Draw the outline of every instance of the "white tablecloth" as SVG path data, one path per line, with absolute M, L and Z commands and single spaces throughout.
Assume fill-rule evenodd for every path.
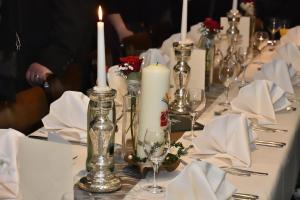
M 261 176 L 253 175 L 249 177 L 236 176 L 228 174 L 227 177 L 230 182 L 238 189 L 238 192 L 245 193 L 255 194 L 259 196 L 259 199 L 270 199 L 287 200 L 291 198 L 295 187 L 300 167 L 300 130 L 298 130 L 298 125 L 300 114 L 300 103 L 295 101 L 292 105 L 298 109 L 294 112 L 285 112 L 277 113 L 276 116 L 279 124 L 271 126 L 289 130 L 285 133 L 277 132 L 278 133 L 265 132 L 258 132 L 259 139 L 264 140 L 285 142 L 286 146 L 280 148 L 257 146 L 257 150 L 251 153 L 252 162 L 251 169 L 257 171 L 266 172 L 270 174 L 267 176 Z M 128 194 L 124 199 L 135 199 L 139 200 L 150 199 L 164 199 L 164 195 L 149 195 L 140 188 L 144 185 L 152 183 L 152 173 L 149 173 L 146 179 L 140 181 Z M 74 178 L 74 184 L 82 175 L 81 171 L 85 169 L 86 149 L 84 146 L 73 145 L 73 153 L 79 157 L 74 160 L 73 170 Z M 200 117 L 199 122 L 205 124 L 211 120 L 214 116 L 214 111 L 220 110 L 223 108 L 216 104 L 224 99 L 224 95 L 221 95 L 211 106 L 207 108 L 206 112 Z M 158 184 L 166 186 L 170 180 L 174 178 L 183 169 L 184 165 L 182 163 L 174 172 L 169 172 L 161 171 L 158 176 Z M 247 69 L 246 76 L 248 80 L 254 73 L 257 67 L 258 66 L 254 64 Z M 257 58 L 256 60 L 265 62 L 270 59 L 271 52 L 267 52 L 262 56 Z M 300 87 L 296 87 L 295 90 L 296 98 L 300 99 Z M 182 158 L 187 162 L 190 162 L 192 158 L 188 155 Z M 181 139 L 186 147 L 189 145 L 190 141 Z M 120 131 L 115 138 L 119 138 L 116 142 L 120 144 Z

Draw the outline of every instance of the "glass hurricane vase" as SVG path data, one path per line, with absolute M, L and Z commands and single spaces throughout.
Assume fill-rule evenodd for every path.
M 139 102 L 140 86 L 140 82 L 138 81 L 128 80 L 128 93 L 123 97 L 122 122 L 122 149 L 123 157 L 128 156 L 134 154 L 135 156 L 136 152 L 136 143 L 135 139 L 137 135 L 138 131 L 139 117 Z
M 202 34 L 199 40 L 197 47 L 206 51 L 205 62 L 205 90 L 208 91 L 213 82 L 213 70 L 214 64 L 215 46 L 215 39 L 216 33 L 212 32 L 210 32 Z

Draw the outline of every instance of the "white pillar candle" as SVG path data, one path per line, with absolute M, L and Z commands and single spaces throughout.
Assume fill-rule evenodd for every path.
M 188 7 L 187 2 L 187 0 L 183 0 L 182 9 L 181 30 L 181 42 L 184 43 L 186 39 L 187 29 L 187 5 Z
M 137 156 L 141 158 L 145 158 L 146 156 L 142 145 L 140 145 L 143 141 L 147 129 L 156 131 L 162 130 L 161 121 L 161 116 L 168 111 L 168 106 L 163 100 L 166 96 L 169 90 L 170 70 L 169 68 L 163 65 L 159 64 L 150 65 L 142 69 L 141 95 L 140 106 L 140 122 L 139 133 L 137 136 Z M 154 141 L 159 138 L 153 138 Z
M 233 0 L 232 6 L 232 10 L 235 11 L 237 11 L 237 0 Z
M 100 87 L 107 87 L 106 78 L 106 72 L 105 51 L 104 32 L 104 23 L 100 20 L 102 20 L 102 10 L 100 5 L 99 8 L 98 12 L 99 22 L 97 22 L 97 86 Z

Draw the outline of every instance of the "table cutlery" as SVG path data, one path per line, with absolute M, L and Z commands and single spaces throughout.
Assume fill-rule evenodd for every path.
M 220 167 L 225 170 L 230 169 L 228 170 L 236 171 L 244 173 L 249 173 L 251 175 L 256 175 L 267 176 L 268 174 L 269 173 L 255 171 L 243 169 L 232 167 Z
M 242 193 L 236 193 L 231 196 L 235 199 L 243 200 L 241 199 L 246 200 L 244 199 L 254 200 L 259 199 L 259 196 L 257 195 Z
M 256 140 L 255 143 L 257 145 L 265 146 L 274 147 L 281 148 L 285 146 L 286 144 L 287 143 L 280 142 L 270 141 Z
M 224 109 L 217 111 L 213 112 L 215 113 L 213 114 L 217 116 L 222 115 L 222 113 L 228 111 L 228 108 L 224 108 Z
M 292 106 L 288 106 L 287 108 L 286 106 L 286 111 L 296 111 L 297 109 L 297 108 Z
M 275 132 L 288 132 L 288 130 L 284 129 L 277 128 L 273 128 L 264 126 L 258 124 L 258 120 L 255 118 L 250 118 L 248 119 L 252 122 L 250 123 L 254 130 L 262 131 Z
M 42 140 L 46 140 L 47 142 L 48 138 L 43 136 L 29 135 L 28 137 L 30 138 Z M 76 145 L 87 146 L 87 144 L 79 141 L 70 141 L 68 140 L 69 143 L 73 145 Z
M 272 128 L 259 125 L 254 125 L 253 128 L 255 130 L 260 131 L 275 132 L 273 133 L 278 132 L 288 132 L 288 130 L 284 129 Z
M 243 171 L 236 170 L 232 168 L 223 168 L 221 167 L 225 172 L 231 174 L 231 175 L 242 176 L 250 177 L 251 175 L 251 173 Z

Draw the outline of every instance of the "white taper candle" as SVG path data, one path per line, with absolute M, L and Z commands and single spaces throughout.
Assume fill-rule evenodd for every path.
M 233 0 L 232 6 L 232 10 L 235 11 L 237 11 L 237 0 Z
M 183 0 L 182 9 L 182 14 L 181 29 L 181 41 L 183 44 L 186 39 L 187 29 L 187 11 L 188 13 L 187 9 L 188 5 L 187 0 Z
M 106 70 L 105 51 L 104 30 L 104 23 L 100 20 L 102 20 L 102 10 L 100 5 L 99 8 L 98 12 L 99 22 L 97 22 L 97 86 L 102 87 L 107 87 L 106 78 Z

